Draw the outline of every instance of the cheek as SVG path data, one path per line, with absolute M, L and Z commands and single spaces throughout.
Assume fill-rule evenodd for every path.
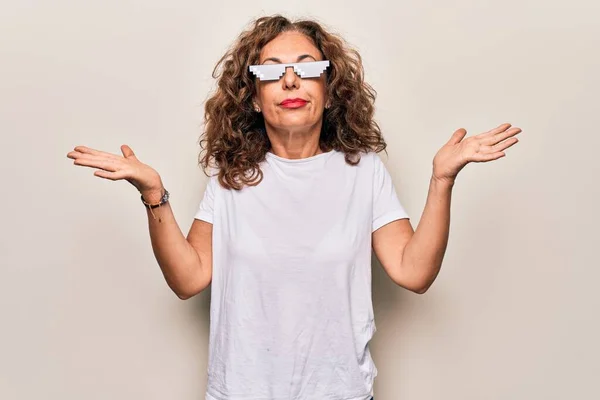
M 318 103 L 319 105 L 323 105 L 325 101 L 326 93 L 325 85 L 323 83 L 317 82 L 311 82 L 314 83 L 310 86 L 309 91 L 310 95 L 315 103 Z
M 274 103 L 276 103 L 277 93 L 277 89 L 272 85 L 266 84 L 268 85 L 263 86 L 259 92 L 259 98 L 263 104 L 264 106 L 268 106 Z

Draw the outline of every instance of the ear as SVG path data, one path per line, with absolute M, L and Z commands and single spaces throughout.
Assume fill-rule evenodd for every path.
M 261 112 L 261 108 L 257 100 L 255 99 L 253 99 L 252 104 L 253 110 L 256 112 Z

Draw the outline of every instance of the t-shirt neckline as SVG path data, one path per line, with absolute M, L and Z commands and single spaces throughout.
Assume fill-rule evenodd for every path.
M 298 163 L 309 162 L 332 154 L 336 151 L 334 150 L 330 150 L 330 151 L 317 154 L 313 156 L 297 159 L 290 159 L 275 155 L 275 154 L 268 151 L 266 154 L 267 157 L 283 162 L 290 163 Z

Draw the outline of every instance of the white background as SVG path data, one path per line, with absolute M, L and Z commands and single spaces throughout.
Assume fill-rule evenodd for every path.
M 152 253 L 145 210 L 133 185 L 93 177 L 93 169 L 73 165 L 65 155 L 79 144 L 120 154 L 119 145 L 129 144 L 141 160 L 158 170 L 171 196 L 171 204 L 183 233 L 187 233 L 207 181 L 197 164 L 204 102 L 213 90 L 212 68 L 238 34 L 256 17 L 280 12 L 289 17 L 313 17 L 344 37 L 362 54 L 366 79 L 378 92 L 376 117 L 388 142 L 388 156 L 381 154 L 394 179 L 401 200 L 416 227 L 426 200 L 433 156 L 457 128 L 464 127 L 470 136 L 508 122 L 523 129 L 517 145 L 507 150 L 507 156 L 491 163 L 468 165 L 459 175 L 453 193 L 450 241 L 440 276 L 422 297 L 393 284 L 376 260 L 373 265 L 377 332 L 370 346 L 379 372 L 375 385 L 376 400 L 551 400 L 600 398 L 597 382 L 600 337 L 598 279 L 599 172 L 600 6 L 596 0 L 414 1 L 248 1 L 239 3 L 190 1 L 19 1 L 0 6 L 0 118 L 2 187 L 0 194 L 0 399 L 203 399 L 206 380 L 210 289 L 187 301 L 180 301 L 168 288 Z

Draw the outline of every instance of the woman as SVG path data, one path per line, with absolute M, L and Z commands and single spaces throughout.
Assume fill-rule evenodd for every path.
M 415 232 L 397 196 L 390 175 L 376 153 L 387 147 L 373 116 L 374 90 L 363 81 L 362 58 L 339 38 L 312 21 L 291 22 L 282 16 L 258 18 L 216 65 L 213 76 L 218 79 L 218 90 L 207 102 L 200 165 L 214 172 L 186 239 L 174 219 L 159 173 L 138 160 L 129 146 L 121 146 L 123 157 L 80 146 L 68 154 L 75 164 L 98 168 L 94 175 L 111 180 L 126 179 L 138 189 L 148 212 L 150 234 L 155 256 L 171 289 L 182 299 L 188 299 L 211 284 L 210 341 L 207 399 L 311 399 L 367 400 L 373 397 L 373 382 L 377 372 L 367 345 L 376 331 L 371 300 L 371 247 L 394 283 L 416 293 L 425 293 L 439 272 L 448 239 L 451 191 L 458 173 L 467 163 L 492 161 L 504 156 L 504 150 L 517 142 L 518 129 L 506 124 L 465 140 L 466 130 L 458 129 L 434 157 L 428 199 L 420 222 Z

